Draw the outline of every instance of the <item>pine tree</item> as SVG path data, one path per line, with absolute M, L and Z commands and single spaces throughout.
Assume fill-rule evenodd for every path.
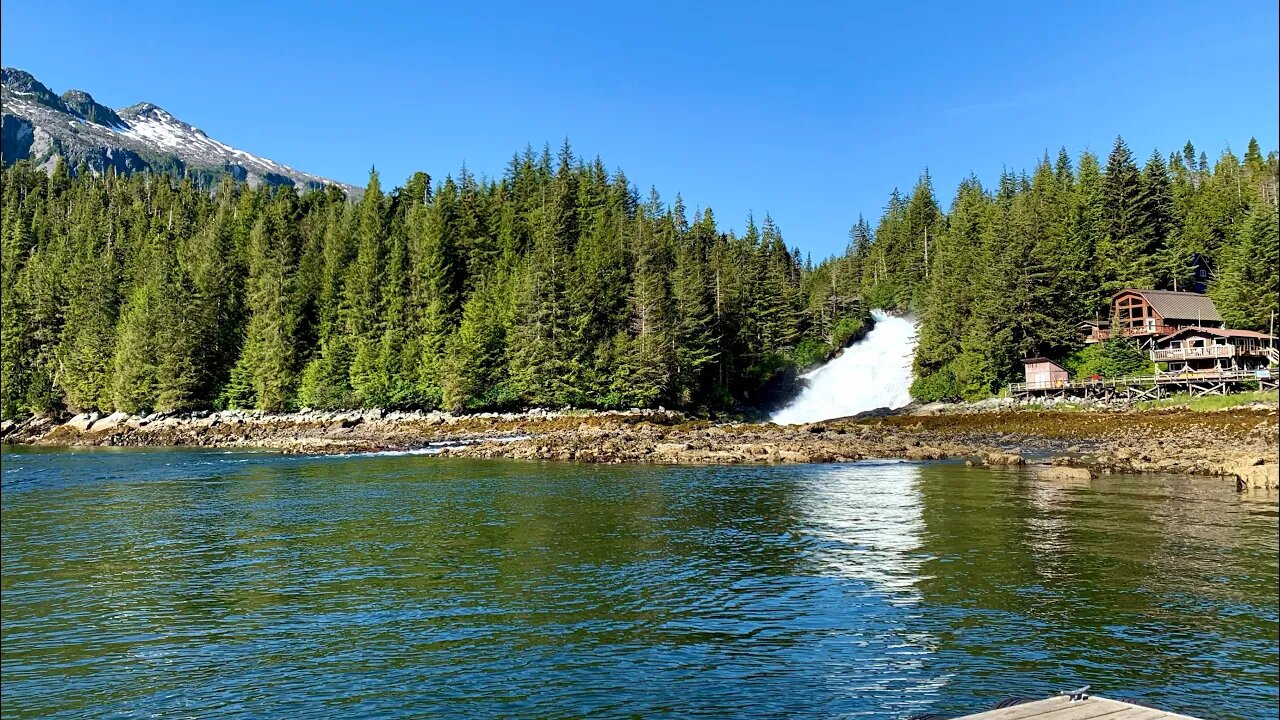
M 672 276 L 671 289 L 674 317 L 673 332 L 674 353 L 673 362 L 674 366 L 673 395 L 680 406 L 690 406 L 706 401 L 705 388 L 711 383 L 704 373 L 716 356 L 712 335 L 713 317 L 707 275 L 707 256 L 716 233 L 713 214 L 709 211 L 696 221 L 693 228 L 678 244 Z
M 366 405 L 376 404 L 379 394 L 385 391 L 388 379 L 380 375 L 378 365 L 379 346 L 383 331 L 380 321 L 383 309 L 382 276 L 385 269 L 385 238 L 384 198 L 376 170 L 371 170 L 368 184 L 357 208 L 356 255 L 345 288 L 346 329 L 353 349 L 350 372 L 350 384 L 359 402 Z
M 666 279 L 670 271 L 670 264 L 659 228 L 660 223 L 648 216 L 657 210 L 656 193 L 653 193 L 651 205 L 635 219 L 632 250 L 635 264 L 630 302 L 631 330 L 628 374 L 625 380 L 630 404 L 641 406 L 654 405 L 669 392 L 674 361 L 670 289 Z
M 1103 274 L 1104 289 L 1110 292 L 1126 287 L 1153 288 L 1156 283 L 1155 251 L 1160 247 L 1153 228 L 1147 225 L 1147 207 L 1143 195 L 1143 180 L 1127 146 L 1118 136 L 1108 160 L 1103 185 L 1103 212 L 1102 225 L 1103 235 L 1098 246 L 1099 259 Z
M 166 233 L 155 237 L 144 251 L 143 277 L 134 290 L 122 314 L 114 353 L 112 390 L 114 408 L 130 413 L 187 410 L 197 405 L 201 374 L 200 361 L 201 347 L 195 317 L 189 312 L 195 300 L 189 283 L 178 268 L 172 239 Z
M 19 179 L 6 173 L 1 194 L 5 215 L 0 221 L 0 297 L 0 373 L 5 381 L 0 384 L 0 418 L 8 419 L 17 417 L 29 410 L 28 396 L 32 383 L 32 366 L 36 349 L 31 312 L 20 285 L 34 247 L 25 210 L 21 205 Z
M 541 196 L 548 199 L 533 214 L 537 230 L 532 250 L 516 281 L 517 300 L 515 325 L 508 356 L 513 381 L 520 394 L 530 403 L 536 405 L 562 406 L 571 401 L 574 394 L 568 370 L 570 351 L 568 347 L 570 319 L 566 299 L 567 284 L 573 275 L 572 258 L 578 235 L 577 199 L 578 182 L 571 166 L 573 158 L 567 145 L 561 150 L 560 165 L 551 184 Z M 549 173 L 550 155 L 546 151 L 542 163 L 544 173 Z
M 244 326 L 244 258 L 235 241 L 234 226 L 239 188 L 229 179 L 221 183 L 215 196 L 216 208 L 202 226 L 193 230 L 182 247 L 183 263 L 189 275 L 192 288 L 191 304 L 182 312 L 191 321 L 201 355 L 196 371 L 200 379 L 193 393 L 204 398 L 216 396 L 236 359 Z
M 294 214 L 296 196 L 290 188 L 279 192 L 255 225 L 250 236 L 247 299 L 250 312 L 245 341 L 226 393 L 226 402 L 232 407 L 251 407 L 271 411 L 283 410 L 291 405 L 296 381 L 294 335 L 298 324 L 293 287 L 293 271 L 296 266 L 297 240 Z
M 961 183 L 952 207 L 947 232 L 938 239 L 935 262 L 919 317 L 920 327 L 915 358 L 915 375 L 922 380 L 946 367 L 959 356 L 961 349 L 958 329 L 963 327 L 974 310 L 976 284 L 987 270 L 981 263 L 984 252 L 983 241 L 991 211 L 990 201 L 976 177 L 969 177 Z M 952 380 L 946 382 L 946 389 L 938 390 L 930 400 L 955 399 L 960 395 Z
M 472 409 L 507 407 L 515 401 L 506 382 L 503 352 L 509 320 L 509 309 L 503 301 L 503 281 L 497 279 L 491 284 L 481 284 L 469 297 L 463 309 L 461 320 L 457 330 L 447 341 L 442 379 L 442 403 L 445 408 L 455 412 Z
M 67 404 L 71 410 L 110 410 L 112 406 L 111 365 L 115 341 L 115 327 L 119 305 L 119 270 L 108 247 L 110 240 L 103 227 L 101 196 L 95 189 L 86 191 L 75 216 L 71 220 L 65 251 L 69 259 L 63 287 L 67 297 L 58 358 L 60 371 L 56 379 L 65 392 Z M 71 183 L 69 179 L 56 171 L 49 182 L 52 187 L 61 188 Z

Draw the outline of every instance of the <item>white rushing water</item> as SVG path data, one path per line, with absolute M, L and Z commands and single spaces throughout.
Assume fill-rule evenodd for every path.
M 792 404 L 774 414 L 771 421 L 781 424 L 798 424 L 847 416 L 881 407 L 898 408 L 910 403 L 909 388 L 912 381 L 911 364 L 916 342 L 916 324 L 911 320 L 888 315 L 880 311 L 873 311 L 875 326 L 861 341 L 845 349 L 842 355 L 803 376 L 808 385 Z

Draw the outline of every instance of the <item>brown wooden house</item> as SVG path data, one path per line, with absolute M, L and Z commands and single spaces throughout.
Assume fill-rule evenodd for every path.
M 1276 337 L 1253 331 L 1203 327 L 1188 327 L 1157 339 L 1151 354 L 1152 360 L 1165 366 L 1168 373 L 1195 373 L 1218 372 L 1230 370 L 1253 370 L 1266 367 L 1276 358 Z
M 1167 336 L 1186 328 L 1222 328 L 1225 324 L 1209 296 L 1197 293 L 1156 290 L 1124 289 L 1112 296 L 1110 321 L 1096 321 L 1082 325 L 1082 330 L 1089 332 L 1085 342 L 1096 342 L 1116 337 L 1131 337 L 1144 347 L 1152 347 L 1156 338 Z

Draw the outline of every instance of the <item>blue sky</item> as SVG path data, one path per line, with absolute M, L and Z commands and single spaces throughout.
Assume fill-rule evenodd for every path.
M 442 3 L 235 2 L 62 2 L 55 0 L 4 0 L 0 34 L 3 64 L 27 69 L 57 92 L 79 87 L 113 108 L 149 100 L 225 142 L 308 171 L 360 185 L 375 164 L 388 187 L 423 169 L 439 180 L 465 162 L 475 174 L 499 175 L 514 150 L 571 139 L 576 151 L 622 168 L 644 193 L 654 184 L 668 201 L 680 191 L 689 207 L 712 206 L 721 224 L 742 227 L 746 212 L 771 213 L 789 243 L 820 257 L 843 249 L 848 227 L 862 211 L 874 222 L 894 186 L 908 190 L 927 165 L 943 204 L 970 171 L 991 186 L 1003 167 L 1027 168 L 1045 151 L 1090 149 L 1104 155 L 1120 133 L 1141 159 L 1157 147 L 1166 154 L 1191 140 L 1215 158 L 1228 144 L 1241 154 L 1251 134 L 1268 150 L 1278 146 L 1277 2 L 869 3 L 557 3 L 555 10 L 524 2 Z

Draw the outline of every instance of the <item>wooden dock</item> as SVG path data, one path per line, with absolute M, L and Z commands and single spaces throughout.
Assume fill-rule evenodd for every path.
M 1108 720 L 1197 720 L 1188 716 L 1172 713 L 1119 701 L 1096 697 L 1075 700 L 1064 695 L 967 716 L 956 720 L 1091 720 L 1098 718 Z
M 1261 389 L 1274 389 L 1278 386 L 1276 373 L 1247 370 L 1226 370 L 1222 371 L 1191 373 L 1158 373 L 1154 375 L 1094 380 L 1087 379 L 1045 383 L 1012 383 L 1009 387 L 1010 395 L 1019 398 L 1035 397 L 1068 399 L 1073 398 L 1083 399 L 1137 401 L 1158 399 L 1180 393 L 1198 396 L 1214 394 L 1223 395 L 1242 390 L 1247 385 L 1255 384 Z

